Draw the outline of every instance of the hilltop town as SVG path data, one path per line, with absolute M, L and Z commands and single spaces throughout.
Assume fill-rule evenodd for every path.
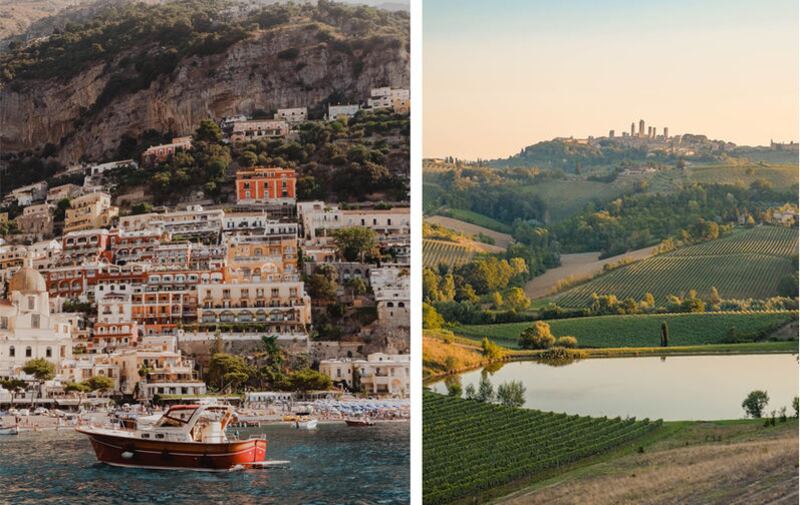
M 409 394 L 409 212 L 407 197 L 389 202 L 379 188 L 361 187 L 355 178 L 345 203 L 302 197 L 313 194 L 293 164 L 256 152 L 300 143 L 308 131 L 334 130 L 379 116 L 406 123 L 409 110 L 408 89 L 375 88 L 363 102 L 328 106 L 324 117 L 310 120 L 307 107 L 278 109 L 270 119 L 240 116 L 201 121 L 196 130 L 165 143 L 143 147 L 135 158 L 67 166 L 46 179 L 8 191 L 3 198 L 0 274 L 6 290 L 0 305 L 0 379 L 0 402 L 26 406 L 74 406 L 80 403 L 106 403 L 112 397 L 141 402 L 164 402 L 246 394 L 259 401 L 296 395 L 324 397 L 351 394 L 403 398 Z M 220 171 L 193 191 L 181 194 L 178 186 L 198 183 L 185 178 L 157 202 L 148 185 L 160 174 L 177 174 L 175 167 L 207 173 L 204 157 L 221 161 Z M 367 162 L 348 152 L 354 172 Z M 383 134 L 370 132 L 374 141 Z

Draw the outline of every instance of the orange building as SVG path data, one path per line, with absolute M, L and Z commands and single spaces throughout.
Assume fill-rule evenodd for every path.
M 155 270 L 148 272 L 145 280 L 142 284 L 142 290 L 131 294 L 131 318 L 146 327 L 151 325 L 164 324 L 189 323 L 195 321 L 197 314 L 197 295 L 196 288 L 197 284 L 216 283 L 224 282 L 224 273 L 222 269 L 198 271 L 180 269 L 176 270 Z
M 237 203 L 242 204 L 265 203 L 288 205 L 295 203 L 296 193 L 296 172 L 292 169 L 257 167 L 238 171 L 236 177 Z

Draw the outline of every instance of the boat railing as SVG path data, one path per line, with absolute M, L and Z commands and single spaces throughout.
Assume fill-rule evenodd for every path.
M 262 440 L 267 441 L 266 434 L 254 434 L 249 436 L 248 440 Z

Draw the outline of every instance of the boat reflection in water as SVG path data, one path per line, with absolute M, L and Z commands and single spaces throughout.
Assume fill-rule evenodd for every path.
M 156 423 L 150 426 L 137 425 L 133 429 L 84 426 L 75 429 L 89 437 L 99 461 L 113 466 L 154 469 L 178 469 L 202 471 L 228 471 L 263 465 L 266 459 L 267 441 L 265 436 L 243 440 L 230 440 L 225 432 L 226 427 L 235 417 L 235 412 L 229 405 L 179 405 L 171 407 Z

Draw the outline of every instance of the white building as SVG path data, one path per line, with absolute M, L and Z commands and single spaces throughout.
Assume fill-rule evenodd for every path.
M 321 201 L 297 202 L 297 211 L 303 225 L 303 234 L 306 239 L 313 239 L 319 236 L 326 236 L 328 231 L 348 227 L 366 227 L 371 229 L 381 236 L 400 235 L 408 235 L 410 231 L 410 210 L 406 207 L 401 207 L 390 209 L 365 209 L 341 210 L 336 204 L 327 204 Z
M 237 121 L 233 123 L 232 131 L 230 140 L 234 143 L 244 141 L 248 141 L 265 138 L 283 138 L 287 136 L 289 131 L 288 121 L 271 119 L 273 120 L 257 120 Z
M 127 290 L 123 291 L 108 292 L 102 295 L 96 297 L 97 303 L 97 322 L 104 323 L 113 323 L 115 324 L 132 322 L 132 314 L 131 293 L 133 289 L 131 284 L 126 284 Z
M 138 168 L 138 164 L 133 160 L 129 159 L 127 160 L 114 161 L 97 165 L 93 165 L 90 169 L 90 176 L 96 176 L 101 175 L 113 170 L 124 167 L 129 166 L 133 167 L 134 169 Z
M 205 209 L 200 205 L 188 206 L 186 210 L 169 212 L 163 214 L 159 214 L 149 222 L 149 226 L 160 228 L 171 234 L 174 240 L 178 240 L 182 238 L 195 238 L 201 236 L 216 236 L 223 230 L 224 211 L 220 209 Z
M 348 119 L 353 117 L 357 114 L 360 109 L 360 105 L 356 104 L 346 104 L 342 105 L 329 105 L 328 110 L 327 119 L 330 121 L 334 121 L 338 119 L 346 118 Z
M 367 101 L 368 107 L 373 109 L 394 108 L 396 101 L 408 101 L 410 97 L 409 89 L 396 89 L 388 87 L 381 87 L 379 88 L 373 88 Z
M 320 372 L 330 377 L 334 383 L 345 383 L 349 389 L 358 389 L 368 393 L 378 395 L 382 394 L 387 395 L 408 397 L 410 390 L 410 355 L 404 354 L 391 355 L 382 353 L 369 354 L 366 360 L 341 359 L 325 360 L 320 361 Z
M 307 107 L 300 107 L 296 108 L 288 108 L 278 109 L 275 115 L 274 114 L 274 119 L 278 120 L 282 120 L 286 121 L 290 123 L 296 123 L 306 121 L 308 113 Z
M 20 206 L 27 206 L 35 202 L 44 201 L 47 195 L 48 185 L 46 181 L 36 183 L 15 189 L 10 192 L 6 199 L 14 201 Z
M 62 246 L 61 242 L 55 239 L 36 242 L 28 247 L 28 252 L 31 256 L 33 260 L 33 267 L 39 271 L 45 271 L 56 267 L 60 258 L 62 250 Z
M 360 209 L 346 210 L 342 211 L 342 227 L 366 227 L 371 229 L 381 236 L 402 235 L 406 235 L 410 234 L 410 210 L 407 206 L 385 210 L 371 209 Z
M 379 322 L 396 327 L 409 327 L 410 310 L 410 277 L 408 268 L 392 267 L 383 267 L 370 269 L 370 283 L 374 293 L 377 309 Z
M 223 220 L 223 228 L 224 232 L 234 234 L 239 233 L 243 233 L 247 234 L 259 231 L 263 233 L 266 223 L 270 220 L 265 210 L 260 212 L 225 212 Z
M 18 377 L 24 375 L 21 371 L 27 361 L 38 358 L 46 359 L 55 365 L 57 373 L 61 370 L 64 361 L 72 358 L 72 346 L 70 328 L 70 322 L 50 313 L 49 296 L 45 280 L 40 273 L 33 269 L 29 258 L 26 265 L 13 275 L 8 286 L 9 298 L 0 302 L 0 377 Z

